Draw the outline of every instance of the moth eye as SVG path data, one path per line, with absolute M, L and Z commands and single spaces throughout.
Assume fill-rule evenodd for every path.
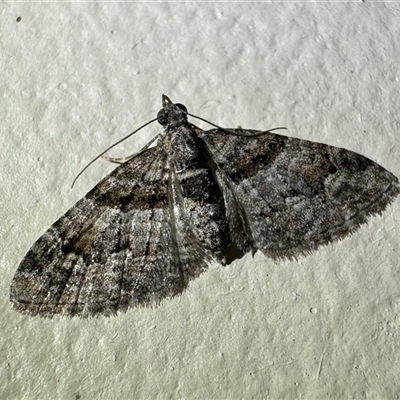
M 163 109 L 159 111 L 157 115 L 157 119 L 160 124 L 164 126 L 167 122 L 167 117 L 164 109 Z
M 185 112 L 187 112 L 187 109 L 183 104 L 179 103 L 174 104 L 180 109 L 184 111 Z

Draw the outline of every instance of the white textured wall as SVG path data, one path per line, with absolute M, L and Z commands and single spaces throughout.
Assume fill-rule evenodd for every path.
M 78 320 L 32 318 L 20 315 L 8 307 L 9 285 L 20 260 L 37 237 L 114 167 L 101 160 L 83 176 L 72 192 L 69 186 L 79 170 L 99 152 L 157 114 L 163 93 L 186 105 L 189 110 L 222 126 L 262 129 L 285 125 L 289 135 L 344 147 L 365 155 L 400 177 L 399 60 L 400 6 L 395 3 L 350 3 L 109 3 L 3 3 L 0 12 L 0 70 L 1 212 L 0 369 L 0 398 L 80 399 L 114 399 L 309 398 L 394 398 L 399 392 L 400 295 L 399 240 L 400 199 L 351 237 L 296 262 L 275 263 L 259 254 L 253 259 L 249 255 L 225 268 L 217 264 L 193 283 L 181 297 L 166 301 L 157 309 L 138 309 L 112 319 Z M 115 157 L 131 154 L 162 128 L 156 124 L 111 152 Z

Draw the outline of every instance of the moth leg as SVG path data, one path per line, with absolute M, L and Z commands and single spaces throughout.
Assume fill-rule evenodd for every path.
M 121 158 L 116 158 L 104 156 L 100 157 L 104 159 L 106 159 L 105 160 L 113 163 L 122 164 L 135 157 L 141 153 L 145 150 L 149 148 L 152 144 L 162 136 L 162 134 L 159 134 L 149 142 L 138 152 L 128 156 Z
M 104 156 L 101 157 L 104 159 L 112 163 L 122 164 L 124 163 L 135 156 L 136 154 L 135 152 L 135 154 L 122 158 L 115 158 Z

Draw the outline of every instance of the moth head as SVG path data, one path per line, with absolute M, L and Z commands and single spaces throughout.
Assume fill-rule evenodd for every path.
M 162 104 L 163 108 L 158 112 L 157 117 L 158 122 L 165 128 L 169 128 L 178 126 L 187 121 L 187 111 L 186 107 L 182 104 L 178 103 L 174 104 L 166 95 L 162 95 Z

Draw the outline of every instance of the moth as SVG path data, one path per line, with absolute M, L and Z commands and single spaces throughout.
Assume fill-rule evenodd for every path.
M 157 304 L 163 299 L 178 295 L 214 261 L 227 264 L 249 252 L 260 251 L 272 259 L 294 258 L 310 253 L 320 246 L 343 238 L 353 232 L 373 214 L 380 214 L 399 193 L 399 182 L 395 176 L 366 157 L 344 149 L 265 131 L 217 128 L 205 131 L 189 122 L 187 108 L 181 104 L 174 104 L 167 96 L 162 95 L 162 108 L 156 119 L 165 130 L 154 147 L 148 146 L 117 168 L 101 181 L 37 240 L 21 262 L 11 283 L 10 298 L 13 309 L 26 314 L 50 317 L 56 314 L 84 317 L 103 315 L 110 316 L 130 308 Z

